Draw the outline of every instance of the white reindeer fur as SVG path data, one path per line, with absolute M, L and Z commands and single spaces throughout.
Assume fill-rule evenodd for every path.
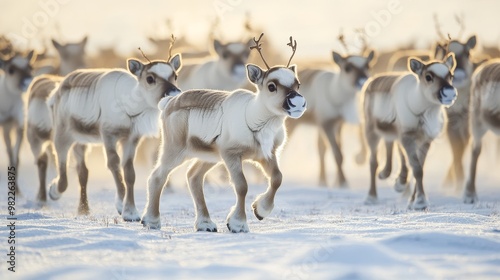
M 135 206 L 133 192 L 134 178 L 126 179 L 134 172 L 132 163 L 134 159 L 136 146 L 143 136 L 157 136 L 159 116 L 158 104 L 162 97 L 179 94 L 181 92 L 172 84 L 174 76 L 181 66 L 180 55 L 176 55 L 169 62 L 163 61 L 154 61 L 145 65 L 135 59 L 129 59 L 129 71 L 118 69 L 107 69 L 77 70 L 66 76 L 49 100 L 48 105 L 53 107 L 55 133 L 54 138 L 55 146 L 59 160 L 59 177 L 52 183 L 49 193 L 52 199 L 58 199 L 67 186 L 67 180 L 61 180 L 61 172 L 66 177 L 66 159 L 68 150 L 73 143 L 82 146 L 93 143 L 104 143 L 107 155 L 108 165 L 115 179 L 117 185 L 116 208 L 126 221 L 140 220 Z M 122 168 L 119 167 L 120 159 L 116 153 L 116 143 L 121 141 L 123 150 Z M 155 83 L 149 84 L 147 78 L 154 78 Z M 85 164 L 83 154 L 82 164 Z
M 397 139 L 406 152 L 400 156 L 407 159 L 402 162 L 403 168 L 395 186 L 396 190 L 403 191 L 407 179 L 406 160 L 409 160 L 417 182 L 413 195 L 409 202 L 409 207 L 415 209 L 424 209 L 428 207 L 428 202 L 424 192 L 422 183 L 423 169 L 423 163 L 432 140 L 439 136 L 444 127 L 445 116 L 444 107 L 452 104 L 456 96 L 456 89 L 448 89 L 455 64 L 454 55 L 449 55 L 443 63 L 437 62 L 425 64 L 413 58 L 415 64 L 409 63 L 413 73 L 405 73 L 385 75 L 380 75 L 370 79 L 363 89 L 365 119 L 365 128 L 366 138 L 371 151 L 370 168 L 371 175 L 370 190 L 366 203 L 374 203 L 377 199 L 375 183 L 375 173 L 378 165 L 377 160 L 377 151 L 379 139 L 384 139 L 392 151 L 392 142 Z M 448 100 L 440 101 L 437 96 L 440 90 L 453 96 L 451 104 L 447 104 Z M 436 80 L 428 83 L 424 77 L 430 73 L 435 75 Z M 386 179 L 390 174 L 390 166 L 388 172 L 388 174 L 378 176 Z M 417 65 L 419 62 L 421 68 L 411 65 Z M 388 158 L 393 153 L 389 151 Z M 442 80 L 437 80 L 438 75 Z
M 148 180 L 148 200 L 142 219 L 144 225 L 153 228 L 160 228 L 159 205 L 160 194 L 172 170 L 188 159 L 196 159 L 187 175 L 197 214 L 194 228 L 199 231 L 216 231 L 216 226 L 210 219 L 204 200 L 202 191 L 203 177 L 214 164 L 223 161 L 231 176 L 237 196 L 237 202 L 227 217 L 227 226 L 231 232 L 248 232 L 244 203 L 247 185 L 241 169 L 242 160 L 251 160 L 261 163 L 266 173 L 270 178 L 269 188 L 264 194 L 260 195 L 252 205 L 255 215 L 261 220 L 271 212 L 275 193 L 281 183 L 281 174 L 277 163 L 281 146 L 284 144 L 286 136 L 284 121 L 287 116 L 299 118 L 305 110 L 305 99 L 295 91 L 298 86 L 294 65 L 290 68 L 274 67 L 267 72 L 254 65 L 248 65 L 249 79 L 259 87 L 257 93 L 241 89 L 232 92 L 204 90 L 187 91 L 175 97 L 168 98 L 161 116 L 163 124 L 161 158 Z M 296 94 L 294 98 L 290 97 L 295 110 L 284 111 L 283 104 L 291 91 Z M 279 92 L 269 92 L 266 87 L 274 81 Z M 203 174 L 192 171 L 201 166 L 205 166 Z M 195 144 L 192 139 L 197 139 Z

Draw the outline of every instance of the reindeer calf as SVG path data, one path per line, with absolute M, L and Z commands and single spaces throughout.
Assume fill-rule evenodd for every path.
M 0 57 L 0 67 L 2 71 L 0 75 L 0 125 L 3 129 L 3 134 L 9 160 L 9 166 L 15 167 L 17 172 L 19 161 L 19 154 L 23 138 L 24 130 L 25 106 L 22 98 L 22 94 L 28 87 L 32 80 L 32 65 L 35 59 L 34 51 L 31 51 L 25 56 L 17 54 L 9 58 Z M 11 134 L 12 129 L 16 129 L 16 141 L 14 147 L 12 147 Z M 16 192 L 20 195 L 20 190 L 16 183 Z
M 374 57 L 374 51 L 370 51 L 367 56 L 360 56 L 354 55 L 345 57 L 335 52 L 332 53 L 334 62 L 340 67 L 340 71 L 335 72 L 313 69 L 304 70 L 299 72 L 299 77 L 302 82 L 302 87 L 305 93 L 304 97 L 308 100 L 308 110 L 303 117 L 298 121 L 287 121 L 287 129 L 290 136 L 299 124 L 312 124 L 317 125 L 320 130 L 318 138 L 318 149 L 320 160 L 320 169 L 319 184 L 326 185 L 325 157 L 326 147 L 323 136 L 326 136 L 329 144 L 332 148 L 333 154 L 337 167 L 337 186 L 344 186 L 347 184 L 342 167 L 343 157 L 341 149 L 340 136 L 341 128 L 344 122 L 359 123 L 358 111 L 358 93 L 367 79 L 370 65 Z
M 274 206 L 274 197 L 283 180 L 278 164 L 279 151 L 286 138 L 284 123 L 286 117 L 299 118 L 306 109 L 306 100 L 297 92 L 299 85 L 295 66 L 274 66 L 266 71 L 255 65 L 247 64 L 247 77 L 258 88 L 256 93 L 245 90 L 238 90 L 231 92 L 212 90 L 195 90 L 187 91 L 166 101 L 162 113 L 162 137 L 161 158 L 148 181 L 148 199 L 142 219 L 144 225 L 151 228 L 161 228 L 159 207 L 161 193 L 171 171 L 188 159 L 196 159 L 189 169 L 187 174 L 189 187 L 195 204 L 196 213 L 195 230 L 215 232 L 217 228 L 210 218 L 203 194 L 203 185 L 205 174 L 221 160 L 226 167 L 234 184 L 237 201 L 227 217 L 227 227 L 232 232 L 248 232 L 245 210 L 245 201 L 248 185 L 242 170 L 242 160 L 253 160 L 261 164 L 266 175 L 270 178 L 267 191 L 256 198 L 252 206 L 254 215 L 260 220 L 269 215 Z M 256 47 L 260 51 L 260 44 L 256 40 Z
M 451 84 L 456 62 L 453 54 L 449 54 L 443 61 L 433 61 L 425 63 L 416 58 L 409 58 L 408 67 L 414 73 L 389 74 L 376 76 L 369 81 L 363 89 L 366 139 L 371 153 L 370 158 L 370 188 L 366 202 L 373 203 L 377 201 L 376 181 L 378 144 L 381 138 L 390 143 L 396 139 L 401 143 L 400 154 L 402 161 L 402 167 L 395 187 L 397 191 L 403 191 L 406 185 L 408 172 L 406 166 L 407 159 L 411 167 L 416 181 L 415 189 L 409 201 L 409 208 L 420 210 L 428 208 L 428 204 L 423 185 L 423 166 L 432 141 L 440 134 L 444 125 L 444 107 L 453 105 L 457 97 L 457 91 Z
M 158 132 L 158 124 L 159 116 L 158 103 L 162 98 L 178 94 L 180 90 L 175 86 L 175 79 L 181 66 L 181 59 L 179 53 L 167 61 L 155 61 L 145 64 L 135 59 L 129 59 L 127 63 L 129 72 L 119 69 L 109 69 L 77 70 L 66 76 L 49 99 L 49 106 L 53 106 L 53 140 L 58 160 L 59 172 L 58 176 L 50 186 L 49 196 L 56 201 L 67 188 L 67 160 L 68 152 L 73 145 L 77 157 L 79 176 L 82 192 L 81 204 L 85 203 L 83 192 L 87 181 L 88 172 L 85 166 L 85 152 L 87 144 L 98 143 L 104 143 L 107 159 L 107 165 L 113 175 L 117 190 L 115 202 L 116 209 L 126 221 L 138 221 L 140 218 L 135 207 L 133 188 L 135 180 L 135 173 L 133 163 L 137 145 L 143 136 L 155 136 Z M 122 145 L 123 155 L 121 160 L 117 152 L 117 142 Z

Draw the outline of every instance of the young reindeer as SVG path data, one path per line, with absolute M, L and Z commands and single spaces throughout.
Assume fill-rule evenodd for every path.
M 387 142 L 398 140 L 402 147 L 400 151 L 403 165 L 396 186 L 397 192 L 405 189 L 397 187 L 406 183 L 408 173 L 406 169 L 406 160 L 408 160 L 416 180 L 415 189 L 409 201 L 409 209 L 422 210 L 428 208 L 428 201 L 425 194 L 423 184 L 423 166 L 432 141 L 440 134 L 444 125 L 444 108 L 452 105 L 457 97 L 457 91 L 451 84 L 456 62 L 453 54 L 448 54 L 443 61 L 433 61 L 425 63 L 416 58 L 409 58 L 408 67 L 414 73 L 396 73 L 376 76 L 368 81 L 363 90 L 364 101 L 363 102 L 365 118 L 365 135 L 371 153 L 370 158 L 370 188 L 366 202 L 374 204 L 377 200 L 376 184 L 377 158 L 377 149 L 381 137 Z
M 302 83 L 302 87 L 304 91 L 304 96 L 308 102 L 308 110 L 303 117 L 298 121 L 287 121 L 287 130 L 290 136 L 299 124 L 314 124 L 320 129 L 320 133 L 318 137 L 318 148 L 320 160 L 320 172 L 319 181 L 320 185 L 326 185 L 325 157 L 326 149 L 323 136 L 325 136 L 332 149 L 334 158 L 337 166 L 337 180 L 336 185 L 343 187 L 348 185 L 342 168 L 343 158 L 340 140 L 341 129 L 344 122 L 359 123 L 358 110 L 358 93 L 369 76 L 368 72 L 375 55 L 373 49 L 365 56 L 355 55 L 343 56 L 334 51 L 332 53 L 333 61 L 339 66 L 340 70 L 335 72 L 316 69 L 307 69 L 299 72 L 299 77 Z M 340 39 L 343 43 L 342 34 Z
M 19 154 L 23 138 L 24 130 L 25 107 L 21 93 L 25 92 L 32 80 L 32 65 L 35 59 L 34 51 L 30 51 L 26 56 L 20 54 L 16 54 L 9 58 L 0 57 L 0 67 L 2 71 L 0 71 L 0 125 L 3 129 L 3 134 L 9 160 L 9 166 L 14 166 L 18 173 L 19 158 Z M 16 129 L 16 142 L 12 147 L 11 130 Z M 21 193 L 19 187 L 16 181 L 16 192 L 19 196 Z
M 198 231 L 217 232 L 217 226 L 210 218 L 204 197 L 203 186 L 206 173 L 219 162 L 223 162 L 227 169 L 234 185 L 237 201 L 227 217 L 227 228 L 233 233 L 249 231 L 245 212 L 245 200 L 248 186 L 242 170 L 242 160 L 253 160 L 259 163 L 270 180 L 267 191 L 256 198 L 252 205 L 254 215 L 260 220 L 269 215 L 273 208 L 275 194 L 282 182 L 282 176 L 278 163 L 280 149 L 286 138 L 284 121 L 287 117 L 299 118 L 306 109 L 306 101 L 298 92 L 299 83 L 296 73 L 296 65 L 289 66 L 297 47 L 290 36 L 290 45 L 293 51 L 287 66 L 279 66 L 269 67 L 262 56 L 260 43 L 263 33 L 250 49 L 257 49 L 267 67 L 266 71 L 253 64 L 247 64 L 248 79 L 258 88 L 256 93 L 241 89 L 231 92 L 205 89 L 187 91 L 160 104 L 162 111 L 162 139 L 161 158 L 148 181 L 147 203 L 142 218 L 143 225 L 154 229 L 161 227 L 159 207 L 161 193 L 171 171 L 188 159 L 196 159 L 187 172 L 188 182 L 195 206 L 196 216 L 194 228 Z
M 443 52 L 450 52 L 454 54 L 457 63 L 453 79 L 453 85 L 458 89 L 458 98 L 454 105 L 446 110 L 448 121 L 446 131 L 447 136 L 450 143 L 453 159 L 447 173 L 445 182 L 459 188 L 463 188 L 464 178 L 463 156 L 469 142 L 470 135 L 469 126 L 469 112 L 470 102 L 471 80 L 474 69 L 474 62 L 472 61 L 470 52 L 476 45 L 476 36 L 471 36 L 467 41 L 463 43 L 457 40 L 451 40 L 448 44 L 447 48 L 441 45 Z
M 482 147 L 482 136 L 489 130 L 500 136 L 500 59 L 494 59 L 480 66 L 474 73 L 472 78 L 470 116 L 470 123 L 472 138 L 472 152 L 469 175 L 464 192 L 463 199 L 465 203 L 474 203 L 478 200 L 476 190 L 476 175 L 477 163 Z
M 49 106 L 53 106 L 53 141 L 58 159 L 59 173 L 57 178 L 50 184 L 49 196 L 56 201 L 67 188 L 67 162 L 68 152 L 73 146 L 77 160 L 79 179 L 82 191 L 80 204 L 86 204 L 84 191 L 87 180 L 88 172 L 85 166 L 85 151 L 88 144 L 103 142 L 107 157 L 107 165 L 113 175 L 117 190 L 115 206 L 125 221 L 138 221 L 140 218 L 135 206 L 133 189 L 135 180 L 134 161 L 137 145 L 143 136 L 155 136 L 158 132 L 158 125 L 159 117 L 158 102 L 164 97 L 177 95 L 180 91 L 175 85 L 177 73 L 181 67 L 181 54 L 170 55 L 168 61 L 150 61 L 145 64 L 136 59 L 127 59 L 128 71 L 118 69 L 107 69 L 77 70 L 66 76 L 49 99 Z M 117 143 L 122 145 L 123 153 L 121 160 L 117 152 Z M 33 92 L 33 98 L 38 98 L 37 94 Z M 48 119 L 45 123 L 50 124 Z
M 217 59 L 212 60 L 199 64 L 183 65 L 183 75 L 179 77 L 178 84 L 183 90 L 196 89 L 207 89 L 230 90 L 238 89 L 246 83 L 245 65 L 248 60 L 250 52 L 249 47 L 253 40 L 249 40 L 247 43 L 235 42 L 224 44 L 215 39 L 213 43 L 213 47 L 217 55 Z

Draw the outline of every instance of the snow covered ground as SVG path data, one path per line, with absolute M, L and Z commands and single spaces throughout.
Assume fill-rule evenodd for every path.
M 34 202 L 37 186 L 36 170 L 27 144 L 23 149 L 19 181 L 25 196 L 17 200 L 16 247 L 16 273 L 7 272 L 7 227 L 0 227 L 0 279 L 230 279 L 500 279 L 500 169 L 495 158 L 495 146 L 488 142 L 479 163 L 478 188 L 480 202 L 474 205 L 464 205 L 461 200 L 461 194 L 441 186 L 445 170 L 450 160 L 445 140 L 438 140 L 431 150 L 426 167 L 425 186 L 432 206 L 426 212 L 407 211 L 406 199 L 392 190 L 392 180 L 379 181 L 379 205 L 369 206 L 362 204 L 368 189 L 368 166 L 355 166 L 353 159 L 357 146 L 357 138 L 350 138 L 349 130 L 344 135 L 346 162 L 344 167 L 350 183 L 349 189 L 316 187 L 317 165 L 314 130 L 305 128 L 297 131 L 302 137 L 294 136 L 283 154 L 282 165 L 285 181 L 277 196 L 274 210 L 269 218 L 259 222 L 252 214 L 249 206 L 255 197 L 266 189 L 263 183 L 253 182 L 249 188 L 247 212 L 251 234 L 230 234 L 225 226 L 225 218 L 235 198 L 229 184 L 214 184 L 206 187 L 207 202 L 213 220 L 218 224 L 219 233 L 199 233 L 193 231 L 194 213 L 191 198 L 182 180 L 183 172 L 178 172 L 174 181 L 173 192 L 165 192 L 161 204 L 162 230 L 146 230 L 138 223 L 123 223 L 113 207 L 114 187 L 111 175 L 106 169 L 99 148 L 95 148 L 90 158 L 89 199 L 92 215 L 83 217 L 76 215 L 78 190 L 75 170 L 70 171 L 70 187 L 59 202 L 50 201 L 47 207 L 38 210 Z M 135 195 L 138 208 L 142 213 L 145 202 L 145 184 L 150 168 L 139 164 Z M 6 165 L 4 147 L 1 143 L 0 186 L 6 186 Z M 0 218 L 5 224 L 7 215 L 6 191 L 0 193 Z M 328 163 L 329 170 L 334 170 L 330 159 Z

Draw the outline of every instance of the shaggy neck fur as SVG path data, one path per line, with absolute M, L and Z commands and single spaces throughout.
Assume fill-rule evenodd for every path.
M 438 107 L 440 106 L 434 104 L 428 100 L 427 99 L 421 89 L 417 85 L 413 90 L 409 90 L 406 99 L 406 104 L 411 112 L 416 116 L 418 116 L 422 114 L 428 109 L 432 107 Z
M 272 112 L 268 110 L 264 103 L 257 94 L 257 96 L 249 101 L 245 109 L 245 117 L 248 128 L 253 132 L 257 132 L 262 130 L 262 129 L 270 124 L 274 123 L 275 120 L 283 121 L 285 117 L 283 116 L 279 116 Z

